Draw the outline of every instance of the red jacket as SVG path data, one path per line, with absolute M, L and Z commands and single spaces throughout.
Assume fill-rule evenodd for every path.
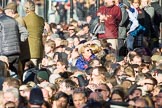
M 100 33 L 99 38 L 107 38 L 114 39 L 118 38 L 118 27 L 122 17 L 122 15 L 120 7 L 119 7 L 115 5 L 114 5 L 110 7 L 102 6 L 101 6 L 97 12 L 98 13 L 99 13 L 103 14 L 107 16 L 107 19 L 104 21 L 105 25 L 105 34 L 101 34 Z

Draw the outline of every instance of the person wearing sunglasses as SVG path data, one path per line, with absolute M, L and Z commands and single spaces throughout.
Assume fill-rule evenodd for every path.
M 105 101 L 109 101 L 111 93 L 110 88 L 108 87 L 109 86 L 103 83 L 100 84 L 97 86 L 97 89 L 95 89 L 95 92 L 97 92 L 101 93 L 102 96 Z
M 80 55 L 77 60 L 75 65 L 79 70 L 83 70 L 83 71 L 87 69 L 89 66 L 89 64 L 91 60 L 96 58 L 96 57 L 92 52 L 89 46 L 90 45 L 84 45 L 82 46 L 81 46 L 79 51 L 80 53 Z

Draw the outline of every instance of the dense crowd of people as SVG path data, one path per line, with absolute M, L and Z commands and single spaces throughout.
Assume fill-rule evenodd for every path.
M 5 8 L 0 7 L 0 90 L 0 108 L 162 108 L 162 44 L 157 41 L 159 41 L 160 31 L 159 26 L 162 19 L 162 7 L 158 4 L 159 0 L 100 0 L 100 7 L 96 11 L 95 0 L 74 0 L 74 19 L 69 19 L 70 12 L 68 12 L 70 8 L 69 1 L 67 3 L 61 2 L 53 4 L 53 11 L 57 11 L 54 16 L 50 16 L 49 23 L 45 22 L 43 18 L 39 16 L 35 13 L 35 3 L 31 0 L 27 0 L 23 6 L 27 16 L 21 17 L 17 10 L 17 4 L 14 2 L 9 2 Z

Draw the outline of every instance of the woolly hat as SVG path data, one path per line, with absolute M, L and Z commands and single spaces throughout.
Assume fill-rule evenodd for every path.
M 48 81 L 49 79 L 49 74 L 45 71 L 40 71 L 37 73 L 37 77 L 38 77 L 44 80 Z
M 38 88 L 32 88 L 30 93 L 29 102 L 30 104 L 37 105 L 42 105 L 44 101 L 43 94 L 40 88 L 36 87 Z

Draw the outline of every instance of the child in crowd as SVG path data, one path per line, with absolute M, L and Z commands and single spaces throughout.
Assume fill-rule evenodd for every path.
M 125 2 L 124 6 L 125 5 L 126 6 L 126 10 L 128 13 L 129 18 L 130 22 L 130 27 L 128 32 L 127 33 L 127 46 L 128 50 L 133 50 L 133 48 L 134 38 L 140 33 L 145 31 L 145 28 L 139 24 L 138 20 L 137 19 L 138 13 L 135 7 L 135 5 L 128 3 L 130 2 Z
M 41 63 L 42 67 L 45 67 L 52 68 L 55 63 L 53 59 L 54 59 L 55 43 L 53 40 L 49 40 L 45 42 L 45 55 L 42 61 L 42 65 Z

